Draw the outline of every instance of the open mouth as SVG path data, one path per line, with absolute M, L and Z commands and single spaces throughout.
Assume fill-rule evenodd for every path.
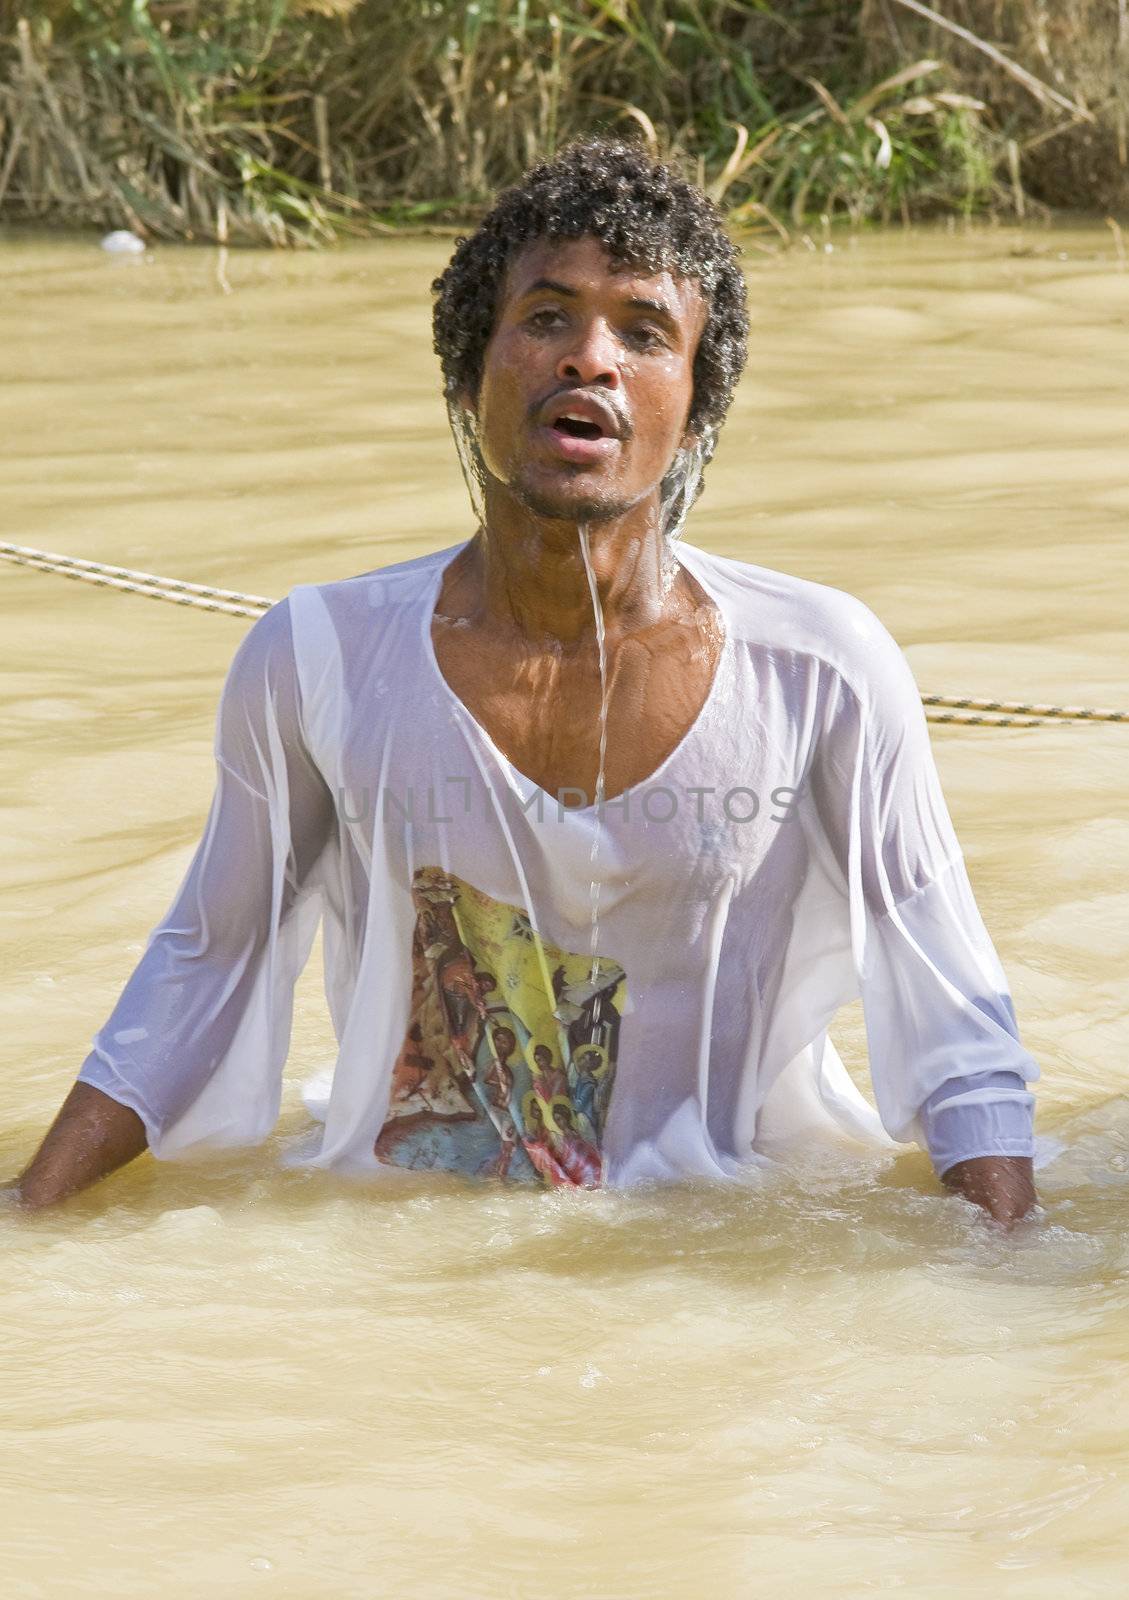
M 595 440 L 604 437 L 604 429 L 596 422 L 566 413 L 555 420 L 552 425 L 554 430 L 568 437 L 587 440 Z
M 539 420 L 544 427 L 551 458 L 577 468 L 595 469 L 607 464 L 618 445 L 629 433 L 625 416 L 611 398 L 579 388 L 570 393 L 557 393 L 541 408 Z

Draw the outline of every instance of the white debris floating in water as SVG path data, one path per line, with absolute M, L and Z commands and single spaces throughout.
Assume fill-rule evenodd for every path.
M 101 248 L 111 254 L 124 255 L 139 255 L 144 253 L 147 247 L 144 241 L 136 234 L 129 230 L 115 230 L 103 237 L 101 241 Z

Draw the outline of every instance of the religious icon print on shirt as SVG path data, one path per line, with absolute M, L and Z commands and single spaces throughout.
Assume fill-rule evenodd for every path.
M 394 1066 L 389 1113 L 373 1148 L 380 1160 L 416 1169 L 450 1170 L 555 1186 L 595 1186 L 603 1178 L 602 1137 L 613 1087 L 626 982 L 624 968 L 613 960 L 563 950 L 540 937 L 524 910 L 495 899 L 461 879 L 434 866 L 416 870 L 411 888 L 417 915 L 413 938 L 411 1023 Z

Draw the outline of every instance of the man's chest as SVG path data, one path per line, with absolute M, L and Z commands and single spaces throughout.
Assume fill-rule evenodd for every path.
M 565 804 L 581 806 L 594 802 L 601 768 L 604 796 L 613 798 L 638 787 L 656 774 L 697 725 L 713 689 L 722 653 L 722 639 L 714 633 L 675 633 L 653 641 L 629 639 L 606 651 L 602 664 L 598 646 L 572 652 L 554 650 L 508 654 L 468 634 L 440 633 L 435 642 L 437 660 L 446 682 L 467 713 L 514 768 L 547 794 L 565 796 Z
M 529 893 L 540 910 L 551 904 L 571 923 L 584 924 L 590 915 L 593 883 L 599 883 L 602 917 L 626 897 L 641 905 L 697 904 L 773 878 L 772 904 L 786 905 L 805 856 L 805 750 L 796 728 L 771 713 L 772 687 L 739 650 L 726 652 L 691 725 L 648 723 L 630 734 L 632 762 L 613 762 L 618 723 L 609 717 L 607 804 L 596 807 L 591 771 L 534 759 L 577 748 L 540 740 L 515 717 L 510 751 L 503 748 L 495 718 L 488 729 L 435 674 L 405 672 L 396 684 L 384 674 L 369 693 L 357 682 L 352 717 L 337 723 L 325 765 L 341 773 L 338 800 L 342 823 L 363 856 L 380 854 L 406 883 L 418 864 L 442 863 L 461 877 L 516 903 Z

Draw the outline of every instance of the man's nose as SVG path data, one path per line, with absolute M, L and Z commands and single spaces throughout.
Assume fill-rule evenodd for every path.
M 575 341 L 558 362 L 557 375 L 559 379 L 583 385 L 595 385 L 614 389 L 620 387 L 619 348 L 611 330 L 602 322 L 594 321 L 582 326 L 578 331 Z

